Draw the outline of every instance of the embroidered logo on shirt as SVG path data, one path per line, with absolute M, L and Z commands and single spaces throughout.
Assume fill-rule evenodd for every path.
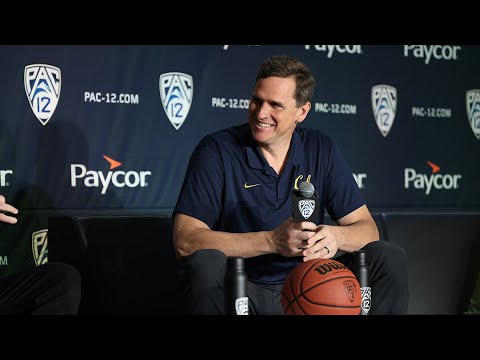
M 304 176 L 302 175 L 300 175 L 296 177 L 294 184 L 294 190 L 299 190 L 298 183 L 299 180 L 303 179 Z M 311 175 L 307 175 L 309 176 L 307 177 L 306 182 L 311 182 Z
M 257 184 L 247 185 L 247 183 L 244 183 L 244 188 L 247 189 L 257 186 L 261 185 L 259 184 Z

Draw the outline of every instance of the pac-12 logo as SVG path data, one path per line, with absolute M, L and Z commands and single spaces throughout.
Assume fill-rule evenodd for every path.
M 468 120 L 473 132 L 477 139 L 480 139 L 480 89 L 473 89 L 466 92 L 466 105 Z
M 159 82 L 159 88 L 161 100 L 164 110 L 169 120 L 176 130 L 180 128 L 186 119 L 188 115 L 192 101 L 193 95 L 193 77 L 187 74 L 176 72 L 168 72 L 160 75 Z
M 57 106 L 60 94 L 61 86 L 61 72 L 59 68 L 50 65 L 40 64 L 35 64 L 31 65 L 26 65 L 24 72 L 24 84 L 27 98 L 34 114 L 41 123 L 45 126 L 52 116 Z
M 369 287 L 361 287 L 361 307 L 364 312 L 367 313 L 369 312 L 371 305 L 371 288 Z
M 372 107 L 377 126 L 384 137 L 386 137 L 391 129 L 393 124 L 396 112 L 397 104 L 397 91 L 394 87 L 387 85 L 377 85 L 372 87 L 371 93 Z
M 240 297 L 235 300 L 235 306 L 236 314 L 239 315 L 249 315 L 248 298 L 249 297 Z
M 313 200 L 300 200 L 298 203 L 298 207 L 299 211 L 303 217 L 304 219 L 308 219 L 314 212 L 315 208 L 315 201 Z
M 32 252 L 36 266 L 44 264 L 48 262 L 48 229 L 43 229 L 32 233 Z

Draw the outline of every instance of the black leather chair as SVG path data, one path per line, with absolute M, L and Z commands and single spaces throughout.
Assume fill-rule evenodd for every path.
M 177 266 L 174 255 L 172 239 L 173 221 L 170 213 L 137 214 L 105 214 L 92 212 L 88 214 L 56 215 L 50 216 L 48 221 L 49 235 L 49 261 L 62 261 L 73 265 L 82 273 L 82 298 L 79 314 L 143 314 L 176 315 L 183 314 L 180 298 L 178 294 L 176 276 Z M 380 213 L 374 213 L 373 215 L 382 235 L 383 231 Z M 326 214 L 325 223 L 334 224 Z
M 177 292 L 176 273 L 177 269 L 172 242 L 172 221 L 170 213 L 152 214 L 111 214 L 94 213 L 85 215 L 57 215 L 49 217 L 49 261 L 63 261 L 74 265 L 80 270 L 83 280 L 82 300 L 79 313 L 88 314 L 149 314 L 176 315 L 182 313 Z M 378 226 L 381 240 L 395 242 L 407 251 L 410 299 L 409 314 L 461 314 L 465 310 L 480 268 L 480 212 L 464 213 L 446 212 L 442 213 L 403 211 L 371 211 Z M 327 216 L 324 223 L 332 224 Z
M 385 239 L 397 243 L 407 251 L 408 263 L 410 299 L 409 304 L 409 314 L 462 314 L 465 310 L 474 287 L 477 275 L 480 270 L 480 213 L 453 212 L 443 213 L 426 213 L 409 211 L 400 213 L 388 212 L 383 213 L 382 218 L 385 231 Z
M 49 261 L 64 261 L 77 267 L 82 275 L 82 298 L 79 314 L 150 314 L 173 315 L 179 313 L 178 298 L 176 291 L 176 264 L 172 242 L 172 220 L 170 214 L 162 215 L 155 214 L 115 215 L 95 215 L 54 216 L 49 218 Z

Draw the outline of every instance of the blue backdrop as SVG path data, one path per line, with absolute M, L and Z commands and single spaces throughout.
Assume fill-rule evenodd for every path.
M 0 103 L 0 192 L 21 211 L 17 226 L 0 224 L 0 272 L 8 273 L 26 265 L 47 260 L 48 251 L 41 251 L 48 238 L 48 215 L 61 212 L 156 210 L 171 211 L 175 205 L 190 155 L 196 144 L 207 133 L 246 122 L 248 103 L 254 84 L 256 72 L 263 59 L 274 54 L 288 54 L 298 57 L 313 70 L 317 81 L 312 109 L 303 125 L 324 130 L 336 140 L 350 164 L 356 180 L 366 197 L 369 208 L 479 209 L 480 102 L 480 46 L 446 45 L 280 45 L 271 46 L 223 45 L 120 45 L 24 46 L 0 46 L 0 71 L 3 87 Z

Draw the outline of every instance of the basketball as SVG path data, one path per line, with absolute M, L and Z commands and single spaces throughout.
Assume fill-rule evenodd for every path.
M 329 259 L 313 259 L 299 264 L 289 273 L 284 284 L 281 297 L 281 304 L 285 315 L 359 315 L 361 303 L 361 293 L 360 286 L 354 274 L 343 264 L 335 260 Z

